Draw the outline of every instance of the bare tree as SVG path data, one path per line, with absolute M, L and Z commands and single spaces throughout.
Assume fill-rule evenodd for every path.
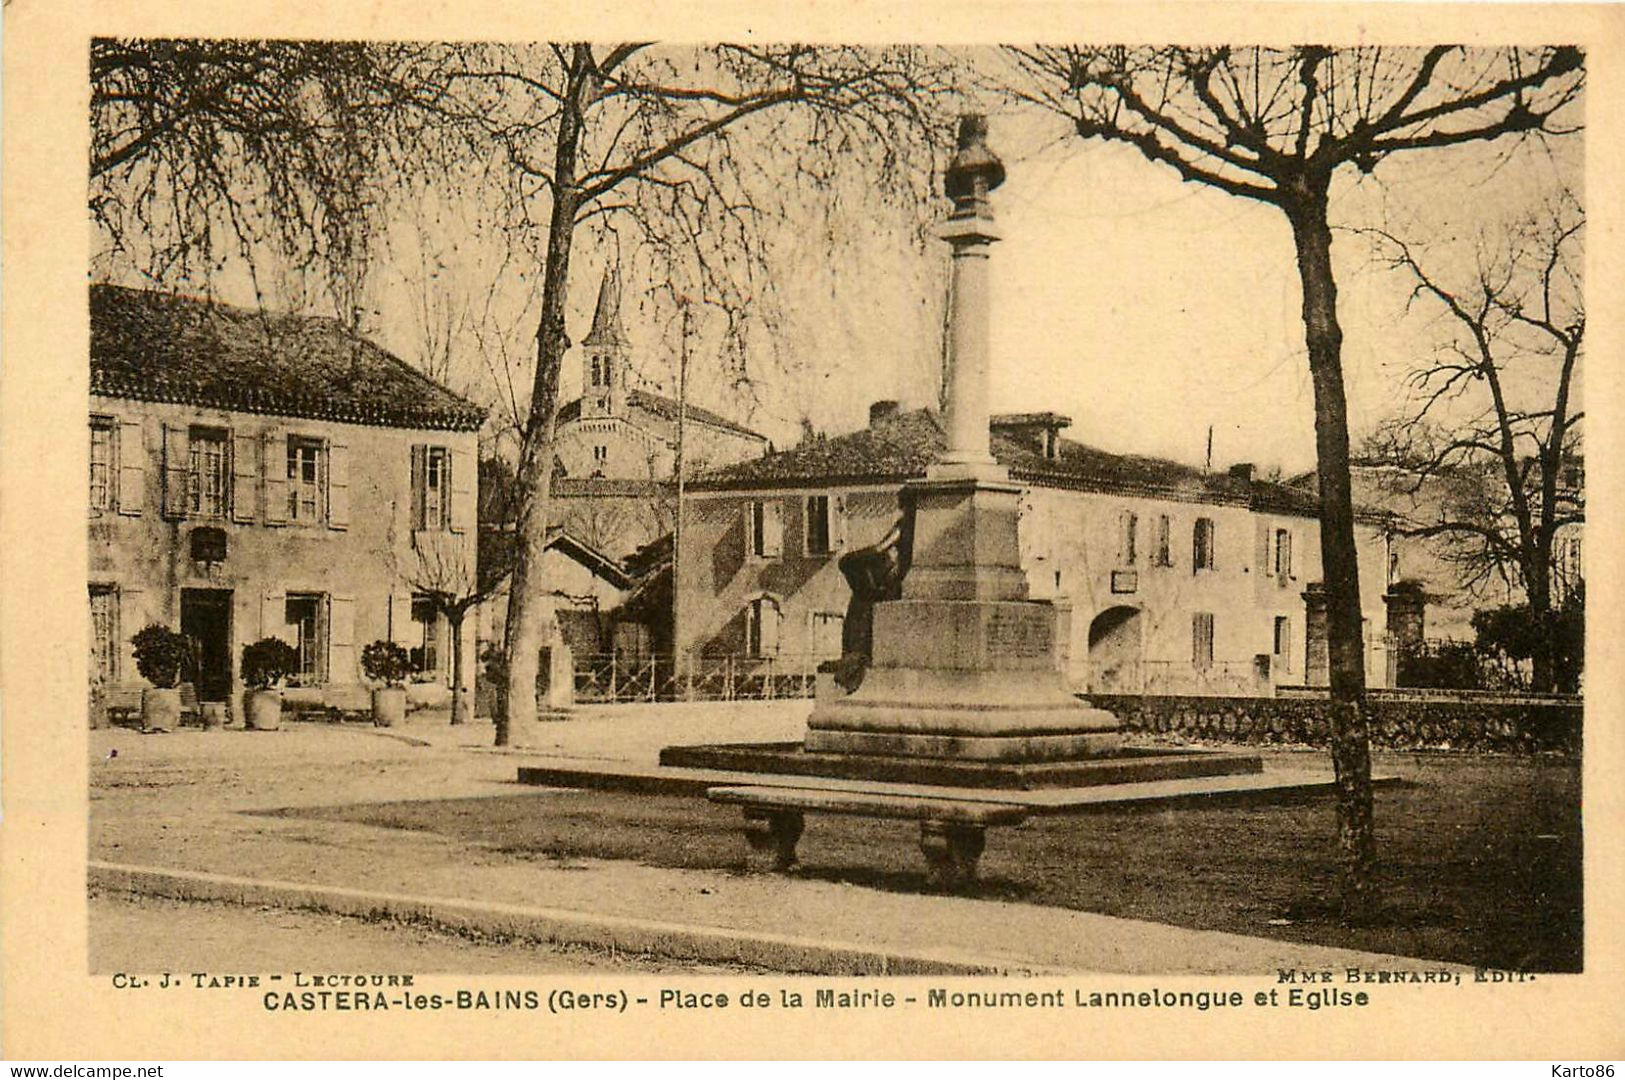
M 461 534 L 432 531 L 414 531 L 409 543 L 401 543 L 392 524 L 385 547 L 378 554 L 394 579 L 408 587 L 414 596 L 426 597 L 436 615 L 445 618 L 451 634 L 451 724 L 464 724 L 471 717 L 473 704 L 467 694 L 467 673 L 464 668 L 464 624 L 468 614 L 499 591 L 507 581 L 510 570 L 507 559 L 490 558 L 490 545 L 471 543 Z
M 1536 627 L 1552 625 L 1554 544 L 1561 529 L 1584 519 L 1583 491 L 1565 477 L 1581 450 L 1580 381 L 1586 319 L 1581 277 L 1584 219 L 1578 203 L 1566 194 L 1544 213 L 1521 222 L 1499 243 L 1480 242 L 1470 279 L 1454 282 L 1436 259 L 1387 231 L 1369 229 L 1390 261 L 1416 281 L 1411 300 L 1434 304 L 1445 316 L 1445 335 L 1431 359 L 1410 374 L 1411 409 L 1379 429 L 1370 446 L 1383 461 L 1399 467 L 1400 481 L 1413 493 L 1428 485 L 1441 494 L 1436 520 L 1412 522 L 1405 534 L 1442 540 L 1447 557 L 1464 569 L 1468 585 L 1495 574 L 1523 588 Z M 1533 659 L 1534 689 L 1550 692 L 1557 684 L 1552 634 L 1536 634 Z
M 1342 853 L 1344 910 L 1351 918 L 1366 914 L 1373 900 L 1374 845 L 1361 613 L 1349 466 L 1349 442 L 1330 216 L 1333 178 L 1350 167 L 1368 175 L 1390 156 L 1534 133 L 1562 132 L 1583 85 L 1583 54 L 1574 47 L 1489 50 L 1449 46 L 1403 49 L 1304 47 L 1291 48 L 1069 47 L 1012 48 L 1005 52 L 1016 72 L 1000 81 L 1019 97 L 1067 118 L 1079 137 L 1127 145 L 1183 179 L 1280 209 L 1291 231 L 1302 290 L 1302 314 L 1314 397 L 1322 551 L 1329 619 L 1332 751 L 1338 786 L 1338 836 Z
M 281 280 L 318 280 L 340 317 L 353 327 L 359 322 L 369 249 L 390 194 L 405 177 L 432 168 L 438 138 L 457 129 L 446 124 L 437 102 L 436 49 L 418 44 L 181 39 L 95 39 L 91 47 L 90 210 L 103 239 L 102 258 L 130 261 L 144 276 L 161 281 L 198 274 L 204 281 L 228 259 L 241 258 L 252 272 L 273 257 L 289 272 Z
M 642 42 L 602 46 L 579 43 L 523 47 L 479 47 L 463 51 L 460 66 L 451 72 L 469 118 L 479 124 L 510 166 L 512 203 L 520 218 L 546 227 L 538 246 L 543 276 L 535 372 L 520 436 L 518 541 L 506 627 L 507 688 L 495 739 L 500 746 L 535 719 L 537 656 L 546 630 L 543 571 L 560 372 L 569 343 L 565 324 L 573 246 L 581 227 L 629 227 L 653 245 L 705 244 L 710 256 L 690 292 L 697 294 L 748 278 L 751 225 L 759 209 L 748 193 L 750 176 L 790 147 L 774 139 L 773 114 L 793 114 L 801 119 L 793 152 L 774 161 L 769 176 L 814 155 L 840 156 L 859 144 L 876 147 L 882 161 L 904 143 L 898 132 L 921 121 L 912 50 L 723 46 L 710 49 L 660 50 Z M 748 130 L 752 140 L 742 149 L 734 136 Z

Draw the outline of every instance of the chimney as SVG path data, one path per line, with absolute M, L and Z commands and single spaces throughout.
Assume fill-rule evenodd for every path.
M 1230 477 L 1250 484 L 1254 478 L 1255 466 L 1250 462 L 1232 464 L 1228 471 Z
M 873 428 L 897 415 L 899 408 L 899 402 L 894 399 L 882 399 L 872 403 L 869 408 L 869 427 Z

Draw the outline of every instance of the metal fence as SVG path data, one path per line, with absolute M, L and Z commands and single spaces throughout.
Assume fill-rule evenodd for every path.
M 816 669 L 822 658 L 808 655 L 781 655 L 766 657 L 689 657 L 680 669 L 671 655 L 579 654 L 573 660 L 575 701 L 582 703 L 619 703 L 644 701 L 703 700 L 717 701 L 810 698 L 814 692 Z

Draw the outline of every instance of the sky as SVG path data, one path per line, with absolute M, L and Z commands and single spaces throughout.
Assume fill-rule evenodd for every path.
M 992 406 L 995 411 L 1053 410 L 1072 417 L 1069 437 L 1109 450 L 1203 463 L 1211 426 L 1214 467 L 1245 461 L 1290 475 L 1314 467 L 1313 412 L 1290 233 L 1279 210 L 1185 182 L 1128 149 L 1080 140 L 1052 118 L 1028 110 L 993 113 L 988 143 L 1006 162 L 1009 177 L 991 200 L 1004 239 L 992 250 Z M 766 245 L 778 318 L 749 327 L 745 360 L 754 382 L 743 388 L 705 312 L 691 341 L 691 399 L 756 427 L 782 446 L 798 439 L 803 420 L 832 435 L 863 425 L 871 401 L 897 397 L 910 407 L 934 403 L 940 367 L 949 248 L 929 235 L 935 221 L 856 198 L 845 212 L 818 208 L 774 227 Z M 486 210 L 458 197 L 407 199 L 372 277 L 365 329 L 379 343 L 411 361 L 424 351 L 419 312 L 429 265 L 428 292 L 492 315 L 482 327 L 455 330 L 449 383 L 485 404 L 500 404 L 512 384 L 527 387 L 536 313 L 536 260 L 515 251 Z M 1382 225 L 1425 244 L 1446 268 L 1470 272 L 1472 241 L 1532 206 L 1562 182 L 1577 188 L 1583 144 L 1573 135 L 1552 155 L 1530 146 L 1508 157 L 1504 144 L 1390 158 L 1369 178 L 1344 177 L 1333 192 L 1333 225 Z M 1334 243 L 1351 425 L 1354 440 L 1402 403 L 1404 374 L 1442 333 L 1437 310 L 1420 303 L 1407 311 L 1408 280 L 1374 258 L 1364 236 L 1339 232 Z M 676 312 L 656 287 L 658 272 L 627 241 L 616 249 L 601 235 L 576 241 L 568 325 L 576 341 L 585 335 L 604 267 L 619 261 L 637 382 L 673 394 L 679 348 Z M 208 284 L 223 300 L 253 303 L 245 274 L 229 271 Z M 580 393 L 581 367 L 577 351 L 565 361 L 561 401 Z M 931 210 L 939 220 L 949 203 L 938 197 Z

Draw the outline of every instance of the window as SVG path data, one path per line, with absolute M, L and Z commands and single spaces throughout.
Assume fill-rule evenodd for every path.
M 782 553 L 782 503 L 776 500 L 751 501 L 747 506 L 748 549 L 755 558 L 778 558 Z
M 1119 530 L 1118 561 L 1120 566 L 1134 566 L 1136 561 L 1137 515 L 1130 511 L 1121 511 L 1119 518 Z
M 413 527 L 418 530 L 439 531 L 447 529 L 451 522 L 451 454 L 447 448 L 439 446 L 415 446 L 413 452 L 414 516 Z
M 298 656 L 298 668 L 296 674 L 301 682 L 308 684 L 323 679 L 326 652 L 325 629 L 323 616 L 325 607 L 323 594 L 300 594 L 288 593 L 285 602 L 285 624 L 294 631 L 293 637 Z
M 325 493 L 326 471 L 324 467 L 324 443 L 320 440 L 302 437 L 289 437 L 287 445 L 288 513 L 289 520 L 302 523 L 320 522 L 325 514 L 326 502 Z
M 807 497 L 805 504 L 806 532 L 805 550 L 807 555 L 827 555 L 833 550 L 832 505 L 830 497 L 826 495 L 816 495 Z
M 189 430 L 187 512 L 193 516 L 208 518 L 223 518 L 228 511 L 230 472 L 228 451 L 229 435 L 225 430 L 192 426 Z
M 604 384 L 603 371 L 604 362 L 602 357 L 595 356 L 591 358 L 591 385 L 598 388 Z
M 1212 519 L 1203 517 L 1196 520 L 1193 531 L 1193 571 L 1214 569 L 1215 524 Z
M 1193 615 L 1192 632 L 1192 665 L 1200 670 L 1212 667 L 1214 655 L 1214 616 L 1210 613 L 1198 612 Z
M 1272 651 L 1274 664 L 1279 671 L 1291 672 L 1290 641 L 1290 619 L 1285 616 L 1274 617 Z
M 115 448 L 115 424 L 111 417 L 93 416 L 90 422 L 89 509 L 94 516 L 113 510 L 116 498 L 114 488 Z
M 1171 522 L 1168 514 L 1158 515 L 1156 530 L 1154 564 L 1161 567 L 1172 567 L 1171 550 Z
M 811 638 L 814 657 L 820 660 L 840 658 L 843 650 L 843 639 L 844 615 L 839 613 L 823 612 L 813 612 L 811 618 Z
M 776 656 L 779 650 L 780 607 L 773 598 L 764 596 L 753 600 L 747 608 L 746 651 L 749 656 L 758 657 Z
M 608 454 L 608 446 L 604 444 L 600 444 L 593 447 L 593 458 L 595 465 L 601 468 L 607 464 Z
M 118 592 L 113 586 L 92 584 L 89 588 L 89 597 L 91 628 L 91 646 L 90 671 L 93 679 L 104 685 L 116 682 L 119 648 L 118 609 Z
M 1280 577 L 1289 577 L 1292 573 L 1292 533 L 1286 529 L 1276 529 L 1275 534 L 1274 557 L 1274 572 Z
M 432 599 L 425 595 L 416 595 L 411 598 L 410 616 L 413 624 L 412 637 L 413 644 L 409 649 L 410 660 L 415 671 L 425 673 L 434 673 L 440 671 L 438 640 L 438 613 Z

